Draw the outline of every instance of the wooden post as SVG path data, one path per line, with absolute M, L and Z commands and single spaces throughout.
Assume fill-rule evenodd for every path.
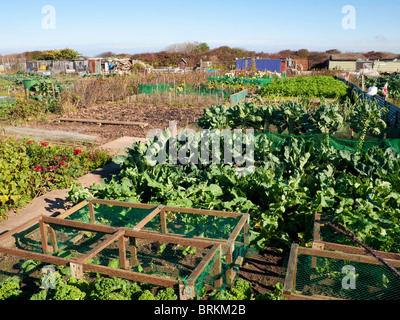
M 41 236 L 41 244 L 43 252 L 43 253 L 48 254 L 49 252 L 48 242 L 47 231 L 47 225 L 42 221 L 44 220 L 40 220 L 39 223 L 40 232 Z
M 89 208 L 90 220 L 91 223 L 95 223 L 96 222 L 95 217 L 94 208 L 92 200 L 89 200 L 88 207 Z
M 214 275 L 218 277 L 214 282 L 214 285 L 217 289 L 221 287 L 223 282 L 222 275 L 222 268 L 221 257 L 222 255 L 221 250 L 222 250 L 220 245 L 219 248 L 217 250 L 214 260 Z
M 185 284 L 184 282 L 180 282 L 179 285 L 179 292 L 180 300 L 191 300 L 195 299 L 195 289 L 193 284 L 189 283 Z
M 228 285 L 233 285 L 234 276 L 233 263 L 233 253 L 231 252 L 226 255 L 226 263 L 228 266 L 228 268 L 226 272 L 226 281 Z
M 363 73 L 362 76 L 362 91 L 365 91 L 365 77 Z
M 167 228 L 166 215 L 165 208 L 162 208 L 161 212 L 160 213 L 161 227 L 162 233 L 166 234 L 167 232 Z
M 295 290 L 296 278 L 297 261 L 298 253 L 298 244 L 293 243 L 291 247 L 291 250 L 289 258 L 287 270 L 285 280 L 283 291 L 284 295 L 289 296 L 290 296 L 293 290 L 294 288 Z
M 53 228 L 49 226 L 48 225 L 48 229 L 50 234 L 51 241 L 53 246 L 53 253 L 57 253 L 58 251 L 58 246 L 56 238 L 56 234 L 54 228 Z
M 71 262 L 70 265 L 71 277 L 72 277 L 78 280 L 81 279 L 83 279 L 83 268 L 82 264 L 75 263 Z
M 131 238 L 130 236 L 129 240 L 130 254 L 130 263 L 132 267 L 135 267 L 139 265 L 139 262 L 137 258 L 137 245 L 136 238 Z
M 120 268 L 125 269 L 129 269 L 129 262 L 126 258 L 126 237 L 122 236 L 118 239 L 119 255 L 119 260 Z
M 246 223 L 243 228 L 244 234 L 244 243 L 245 245 L 249 245 L 250 243 L 250 216 L 249 216 Z

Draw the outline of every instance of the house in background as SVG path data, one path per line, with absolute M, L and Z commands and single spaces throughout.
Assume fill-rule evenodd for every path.
M 368 74 L 393 73 L 400 72 L 400 61 L 396 59 L 392 60 L 377 60 L 359 59 L 355 58 L 351 59 L 335 59 L 332 55 L 328 62 L 328 70 L 336 70 L 346 72 L 362 72 Z

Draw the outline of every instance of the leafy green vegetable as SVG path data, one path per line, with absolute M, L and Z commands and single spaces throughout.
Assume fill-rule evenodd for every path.
M 4 300 L 13 299 L 17 298 L 22 292 L 20 288 L 21 281 L 19 278 L 15 277 L 10 277 L 3 280 L 0 284 L 0 300 Z
M 323 97 L 329 99 L 341 99 L 346 97 L 349 92 L 348 86 L 341 81 L 329 76 L 313 76 L 309 77 L 303 76 L 298 77 L 282 79 L 277 79 L 264 87 L 260 91 L 262 96 L 280 95 L 284 97 L 301 97 L 318 98 Z
M 155 297 L 155 300 L 178 300 L 178 297 L 175 292 L 174 289 L 170 288 L 168 288 L 158 291 Z

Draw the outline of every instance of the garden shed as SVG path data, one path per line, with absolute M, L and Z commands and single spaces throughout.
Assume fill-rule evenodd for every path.
M 253 61 L 255 61 L 255 64 L 258 71 L 264 71 L 262 72 L 268 71 L 273 72 L 284 73 L 285 71 L 286 61 L 281 62 L 283 61 L 280 59 L 256 59 L 249 58 L 245 59 L 237 59 L 236 62 L 236 69 L 241 70 L 248 70 L 250 67 Z

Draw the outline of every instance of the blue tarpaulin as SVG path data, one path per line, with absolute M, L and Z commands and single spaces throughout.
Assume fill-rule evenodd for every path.
M 280 59 L 255 59 L 257 71 L 268 71 L 281 73 L 282 71 L 282 64 Z M 250 67 L 253 61 L 253 59 L 240 59 L 236 60 L 236 69 L 244 70 L 248 70 Z

